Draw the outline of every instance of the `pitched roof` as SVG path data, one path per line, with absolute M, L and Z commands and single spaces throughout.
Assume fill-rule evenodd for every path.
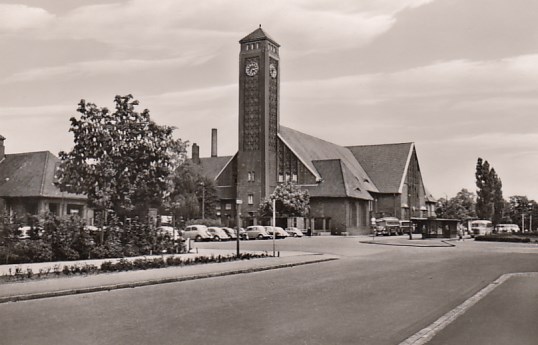
M 436 199 L 430 191 L 426 188 L 425 189 L 425 194 L 426 202 L 432 203 L 436 203 L 437 201 Z
M 231 160 L 234 156 L 224 156 L 220 157 L 212 157 L 200 158 L 200 163 L 204 176 L 210 179 L 215 180 L 221 172 Z
M 280 46 L 277 42 L 264 32 L 260 25 L 260 27 L 258 28 L 254 31 L 240 40 L 239 42 L 242 43 L 252 42 L 264 40 L 268 40 L 270 41 L 278 47 L 280 47 Z
M 325 179 L 328 177 L 323 175 L 315 166 L 314 161 L 332 160 L 337 159 L 341 161 L 345 168 L 357 181 L 360 190 L 370 192 L 378 192 L 378 189 L 372 180 L 351 152 L 346 148 L 323 140 L 300 132 L 280 125 L 279 137 L 301 161 L 316 177 Z
M 315 167 L 323 178 L 321 182 L 314 186 L 308 186 L 304 187 L 309 191 L 311 197 L 350 197 L 371 200 L 373 199 L 369 193 L 365 190 L 364 190 L 359 180 L 355 177 L 347 166 L 339 159 L 332 159 L 330 160 L 324 160 L 312 161 Z
M 87 199 L 84 195 L 69 193 L 62 193 L 59 188 L 54 185 L 55 179 L 55 170 L 60 161 L 57 157 L 48 151 L 42 151 L 40 152 L 34 152 L 5 155 L 5 159 L 0 164 L 0 197 L 49 197 L 56 198 Z
M 401 143 L 397 144 L 369 145 L 347 147 L 364 169 L 373 179 L 373 181 L 381 193 L 401 193 L 400 188 L 405 175 L 414 146 L 414 143 Z

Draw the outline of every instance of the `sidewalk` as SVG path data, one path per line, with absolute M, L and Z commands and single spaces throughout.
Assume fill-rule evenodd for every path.
M 202 264 L 189 266 L 144 270 L 97 274 L 82 276 L 50 278 L 39 280 L 25 280 L 17 282 L 0 283 L 0 303 L 10 302 L 67 295 L 111 290 L 191 280 L 262 271 L 333 260 L 338 258 L 335 256 L 302 252 L 281 252 L 279 257 L 274 257 L 218 263 Z M 84 261 L 55 263 L 46 263 L 19 265 L 0 265 L 0 272 L 5 272 L 9 266 L 17 266 L 23 268 L 30 267 L 34 270 L 43 267 L 50 267 L 56 264 L 81 265 L 85 263 L 97 265 L 106 260 L 88 260 Z M 232 250 L 201 250 L 197 253 L 180 255 L 185 259 L 189 257 L 234 254 Z M 113 262 L 118 259 L 107 259 Z

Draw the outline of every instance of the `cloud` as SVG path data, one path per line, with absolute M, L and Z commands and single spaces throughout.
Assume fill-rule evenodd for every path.
M 0 4 L 0 33 L 13 33 L 21 30 L 36 29 L 42 28 L 54 20 L 55 16 L 49 13 L 45 10 L 41 8 L 31 7 L 25 5 L 13 4 Z
M 202 64 L 213 57 L 209 55 L 201 57 L 192 54 L 188 54 L 178 58 L 145 60 L 137 59 L 113 60 L 102 60 L 77 62 L 59 66 L 37 68 L 19 72 L 2 80 L 0 84 L 7 84 L 17 82 L 31 82 L 62 78 L 67 79 L 74 79 L 78 80 L 90 76 L 103 75 L 130 74 L 146 70 L 159 69 L 173 69 L 188 65 L 195 65 Z
M 394 23 L 396 14 L 405 9 L 414 8 L 430 2 L 432 0 L 382 1 L 377 0 L 347 1 L 335 3 L 331 1 L 279 0 L 253 5 L 251 0 L 240 0 L 232 2 L 217 0 L 194 2 L 187 0 L 161 0 L 157 2 L 142 0 L 130 0 L 117 3 L 91 5 L 79 7 L 57 18 L 50 29 L 40 34 L 43 39 L 85 39 L 99 41 L 118 48 L 130 49 L 136 39 L 136 48 L 162 51 L 171 53 L 188 45 L 190 50 L 206 49 L 209 40 L 218 47 L 229 43 L 231 39 L 240 39 L 246 30 L 253 30 L 261 23 L 270 23 L 269 30 L 277 37 L 287 37 L 291 41 L 290 52 L 296 51 L 344 48 L 363 45 L 390 29 Z M 238 27 L 237 23 L 248 23 L 249 27 L 244 28 Z

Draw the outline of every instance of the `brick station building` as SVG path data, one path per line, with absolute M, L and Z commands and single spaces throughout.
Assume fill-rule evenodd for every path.
M 374 145 L 363 145 L 344 147 L 280 125 L 280 71 L 279 44 L 263 31 L 261 27 L 239 41 L 240 45 L 239 62 L 239 127 L 238 150 L 234 156 L 217 156 L 217 131 L 213 128 L 211 157 L 199 158 L 199 146 L 193 144 L 192 160 L 201 164 L 205 175 L 215 181 L 220 201 L 216 211 L 224 225 L 235 225 L 236 200 L 242 200 L 240 212 L 242 226 L 267 223 L 267 219 L 262 219 L 257 213 L 258 206 L 265 197 L 271 194 L 277 185 L 290 180 L 310 193 L 310 213 L 306 219 L 279 219 L 279 225 L 296 225 L 316 231 L 329 231 L 334 234 L 345 232 L 355 234 L 368 232 L 371 217 L 393 216 L 401 219 L 432 216 L 435 200 L 426 192 L 414 143 L 405 143 Z

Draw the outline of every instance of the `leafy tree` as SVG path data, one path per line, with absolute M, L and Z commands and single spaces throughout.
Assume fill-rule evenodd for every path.
M 530 217 L 532 214 L 532 228 L 536 229 L 538 225 L 538 203 L 534 200 L 529 200 L 527 196 L 514 195 L 509 198 L 509 219 L 511 223 L 518 224 L 522 230 L 524 228 L 528 230 L 531 225 L 530 222 Z M 525 225 L 523 228 L 523 220 L 525 220 Z
M 491 219 L 495 224 L 502 220 L 503 216 L 504 200 L 502 194 L 502 183 L 500 179 L 493 168 L 491 168 L 488 162 L 478 158 L 475 172 L 477 190 L 476 211 L 478 218 L 485 219 Z
M 204 204 L 204 218 L 216 218 L 216 205 L 219 201 L 214 182 L 202 174 L 202 170 L 200 166 L 190 161 L 183 161 L 170 176 L 168 187 L 169 187 L 167 199 L 165 207 L 170 212 L 178 219 L 182 218 L 186 220 L 196 218 L 201 218 L 202 214 L 202 201 Z
M 291 182 L 285 182 L 285 183 L 277 185 L 273 193 L 265 198 L 260 204 L 258 210 L 259 214 L 266 217 L 272 215 L 273 209 L 272 202 L 276 199 L 276 211 L 279 215 L 296 216 L 305 216 L 309 211 L 309 193 L 305 190 L 301 190 L 298 186 Z
M 57 172 L 60 187 L 62 191 L 67 191 L 88 195 L 89 205 L 99 210 L 112 209 L 121 215 L 130 212 L 136 205 L 157 206 L 161 203 L 166 187 L 166 180 L 171 171 L 185 158 L 185 142 L 172 138 L 173 127 L 157 125 L 151 118 L 148 109 L 138 113 L 134 108 L 139 104 L 131 95 L 115 97 L 115 109 L 112 113 L 106 108 L 100 108 L 81 99 L 77 111 L 81 114 L 80 119 L 72 117 L 70 130 L 74 135 L 74 148 L 68 153 L 63 151 L 59 153 L 61 164 Z
M 441 199 L 443 207 L 440 211 L 441 215 L 438 214 L 439 218 L 458 219 L 462 221 L 467 219 L 476 217 L 475 206 L 475 195 L 471 192 L 466 189 L 462 189 L 461 191 L 456 194 L 456 196 L 448 200 Z

